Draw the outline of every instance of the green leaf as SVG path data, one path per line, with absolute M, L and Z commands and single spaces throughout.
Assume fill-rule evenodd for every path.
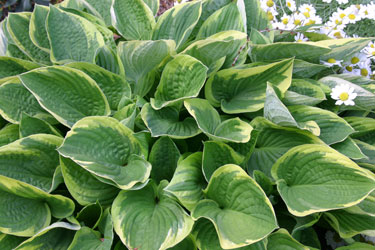
M 110 114 L 110 109 L 106 98 L 94 80 L 81 71 L 63 66 L 54 66 L 52 67 L 40 68 L 21 75 L 20 78 L 23 84 L 38 100 L 41 105 L 47 110 L 60 122 L 66 126 L 70 127 L 79 120 L 87 116 L 105 116 Z
M 153 32 L 152 36 L 152 40 L 161 40 L 163 39 L 170 40 L 170 39 L 175 41 L 177 50 L 186 42 L 188 38 L 198 21 L 200 17 L 202 10 L 202 5 L 200 1 L 195 2 L 180 4 L 170 9 L 165 12 L 159 17 Z
M 238 118 L 234 118 L 226 120 L 222 122 L 221 121 L 219 114 L 210 104 L 207 100 L 195 98 L 195 99 L 184 100 L 184 104 L 189 113 L 193 116 L 197 123 L 199 128 L 208 136 L 215 140 L 224 141 L 229 141 L 239 143 L 245 143 L 249 141 L 252 129 L 252 127 L 247 123 L 243 121 Z
M 233 2 L 220 9 L 215 12 L 209 17 L 207 19 L 202 25 L 196 37 L 197 40 L 204 39 L 219 32 L 224 31 L 235 30 L 239 31 L 244 32 L 245 30 L 241 15 L 237 6 L 237 2 Z
M 190 232 L 193 226 L 193 221 L 179 205 L 177 202 L 162 191 L 166 184 L 164 181 L 158 187 L 152 182 L 151 182 L 141 190 L 131 191 L 121 191 L 112 206 L 112 216 L 115 231 L 119 236 L 122 242 L 130 249 L 139 248 L 143 248 L 149 250 L 163 250 L 171 247 L 182 241 Z
M 370 110 L 375 108 L 375 94 L 357 85 L 343 79 L 336 77 L 329 76 L 318 79 L 320 80 L 318 81 L 326 85 L 330 88 L 332 89 L 338 85 L 349 85 L 349 87 L 354 89 L 354 94 L 355 92 L 358 96 L 354 99 L 355 105 L 363 109 L 367 109 Z M 348 109 L 348 106 L 344 108 Z
M 74 204 L 72 200 L 60 195 L 52 195 L 45 192 L 40 189 L 23 182 L 0 175 L 0 197 L 1 201 L 0 209 L 2 216 L 0 219 L 0 231 L 4 233 L 9 234 L 28 237 L 32 236 L 45 227 L 48 226 L 51 220 L 51 215 L 57 218 L 64 218 L 70 216 L 74 210 Z M 17 216 L 12 215 L 17 214 Z
M 249 40 L 254 44 L 270 44 L 271 42 L 269 38 L 261 33 L 261 32 L 253 28 L 252 28 L 249 36 Z
M 365 142 L 374 146 L 375 146 L 375 137 L 374 139 L 375 131 L 375 120 L 374 118 L 366 117 L 345 117 L 344 119 L 353 127 L 355 131 L 351 136 L 353 138 Z
M 375 146 L 369 144 L 355 139 L 354 141 L 358 146 L 363 154 L 365 154 L 367 158 L 357 160 L 357 163 L 361 164 L 365 163 L 366 164 L 371 164 L 375 166 Z
M 114 50 L 107 46 L 105 46 L 100 48 L 96 51 L 95 64 L 99 66 L 123 77 L 125 76 L 125 72 L 122 66 L 120 59 L 117 54 Z
M 348 246 L 345 246 L 341 247 L 335 249 L 337 250 L 374 250 L 375 248 L 375 246 L 370 245 L 365 243 L 359 242 L 355 242 L 355 243 Z
M 287 105 L 309 105 L 313 106 L 325 100 L 326 100 L 326 96 L 323 90 L 313 82 L 317 82 L 311 79 L 292 79 L 292 83 L 290 87 L 286 92 L 283 101 Z
M 295 59 L 294 61 L 293 74 L 294 77 L 303 78 L 313 77 L 315 75 L 328 68 L 329 67 L 321 64 L 319 64 L 309 63 L 309 62 L 298 59 Z
M 193 97 L 197 97 L 206 80 L 206 75 L 208 68 L 196 59 L 188 55 L 177 55 L 174 59 L 167 63 L 162 73 L 160 81 L 155 93 L 154 98 L 149 99 L 153 109 L 160 109 L 166 106 L 169 106 L 179 101 Z
M 156 41 L 129 41 L 120 43 L 118 49 L 118 54 L 126 71 L 126 79 L 134 85 L 133 90 L 134 95 L 138 95 L 142 97 L 147 94 L 152 87 L 153 81 L 148 81 L 148 76 L 159 66 L 164 63 L 175 50 L 175 43 L 171 40 L 160 40 Z
M 362 202 L 361 201 L 358 205 L 347 208 L 344 210 L 350 213 L 364 215 L 366 215 L 374 217 L 375 215 L 375 192 L 371 192 Z
M 354 130 L 345 120 L 334 113 L 327 110 L 322 109 L 315 107 L 298 105 L 296 106 L 290 106 L 289 110 L 293 116 L 298 122 L 302 122 L 315 121 L 320 128 L 320 137 L 325 143 L 329 145 L 335 143 L 344 141 L 348 136 L 354 132 Z
M 226 249 L 246 246 L 261 240 L 278 227 L 275 215 L 271 204 L 261 188 L 246 172 L 236 165 L 228 164 L 216 170 L 212 176 L 207 188 L 204 191 L 207 199 L 201 201 L 197 204 L 192 213 L 192 217 L 196 220 L 203 217 L 208 219 L 213 223 L 218 234 L 221 247 Z
M 202 165 L 202 169 L 205 179 L 209 181 L 213 173 L 220 167 L 227 164 L 234 164 L 239 165 L 244 162 L 244 157 L 236 152 L 236 151 L 226 144 L 221 142 L 210 141 L 206 141 L 204 144 L 203 156 Z
M 266 95 L 267 82 L 271 82 L 276 87 L 283 93 L 289 88 L 291 82 L 293 59 L 288 59 L 283 61 L 262 66 L 240 69 L 233 68 L 222 70 L 209 78 L 205 87 L 205 95 L 212 105 L 216 107 L 220 106 L 223 111 L 230 114 L 237 113 L 254 112 L 263 108 Z
M 19 125 L 15 124 L 9 124 L 0 130 L 0 147 L 8 144 L 19 139 Z
M 255 29 L 259 31 L 263 31 L 268 29 L 272 29 L 272 26 L 269 20 L 267 15 L 261 7 L 260 1 L 246 0 L 244 0 L 247 22 L 247 33 L 250 37 L 251 31 L 253 29 Z M 273 32 L 268 32 L 267 36 L 272 40 L 273 40 Z
M 64 222 L 57 222 L 52 224 L 25 241 L 14 250 L 48 250 L 52 249 L 57 250 L 63 250 L 67 249 L 69 245 L 72 241 L 75 231 L 80 229 L 80 226 Z
M 197 203 L 203 198 L 203 191 L 202 189 L 206 187 L 206 182 L 203 176 L 202 171 L 202 152 L 195 152 L 179 162 L 176 170 L 171 181 L 164 189 L 167 192 L 171 193 L 178 198 L 179 202 L 190 211 L 194 208 Z
M 45 121 L 42 120 L 28 115 L 24 113 L 22 115 L 19 127 L 19 133 L 20 137 L 26 137 L 30 135 L 37 134 L 49 134 L 58 136 L 62 137 L 61 132 L 60 132 L 55 128 Z
M 166 107 L 160 110 L 154 110 L 148 102 L 142 107 L 141 114 L 142 119 L 151 133 L 153 137 L 157 137 L 165 135 L 175 139 L 184 139 L 188 138 L 193 137 L 201 133 L 194 119 L 190 117 L 185 118 L 185 119 L 180 121 L 179 116 L 179 110 L 174 107 Z
M 106 26 L 111 26 L 111 18 L 110 9 L 112 2 L 111 0 L 83 0 L 85 1 L 80 1 L 85 9 L 97 17 L 102 19 L 104 22 Z
M 50 55 L 46 52 L 37 47 L 32 41 L 29 35 L 29 28 L 31 13 L 25 12 L 19 13 L 10 13 L 7 23 L 7 29 L 13 40 L 18 48 L 35 62 L 39 62 L 45 64 L 51 64 L 50 59 Z
M 114 0 L 111 7 L 111 12 L 112 24 L 121 35 L 127 40 L 149 40 L 151 39 L 153 27 L 155 26 L 155 20 L 152 12 L 150 8 L 141 0 Z
M 159 2 L 158 0 L 143 0 L 148 6 L 152 11 L 154 16 L 156 16 L 158 12 L 160 3 Z
M 214 226 L 209 220 L 205 219 L 199 219 L 195 224 L 194 228 L 192 233 L 196 240 L 197 246 L 198 246 L 200 250 L 223 250 L 223 249 L 220 245 L 219 239 Z M 242 250 L 266 250 L 266 242 L 264 239 L 263 241 L 259 241 L 250 245 L 238 248 L 233 248 L 231 249 Z
M 169 250 L 188 250 L 186 249 L 193 250 L 197 250 L 197 248 L 195 242 L 195 241 L 191 235 L 189 235 L 182 241 L 173 247 L 168 249 Z
M 236 31 L 225 31 L 216 34 L 204 40 L 200 40 L 193 43 L 186 48 L 183 53 L 187 54 L 199 60 L 203 63 L 209 68 L 208 72 L 208 76 L 217 72 L 222 67 L 228 68 L 232 65 L 240 50 L 246 43 L 247 38 L 245 33 Z
M 59 157 L 56 148 L 60 146 L 63 139 L 56 136 L 44 134 L 38 134 L 23 138 L 4 146 L 0 148 L 0 175 L 15 179 L 27 183 L 48 193 L 53 191 L 59 183 L 55 183 L 55 171 L 59 164 Z
M 290 213 L 296 216 L 304 216 L 318 212 L 348 207 L 358 204 L 370 193 L 375 189 L 375 176 L 370 172 L 361 168 L 345 156 L 326 146 L 320 145 L 307 145 L 296 146 L 280 157 L 272 168 L 272 176 L 276 181 L 278 190 L 282 198 L 286 204 Z
M 76 62 L 70 63 L 65 65 L 65 66 L 77 69 L 85 73 L 95 81 L 106 97 L 108 101 L 109 105 L 112 110 L 116 110 L 119 104 L 121 99 L 125 97 L 130 98 L 131 96 L 131 90 L 129 85 L 123 78 L 118 75 L 104 69 L 94 64 L 89 63 L 85 62 Z
M 375 237 L 375 217 L 366 215 L 356 214 L 350 213 L 344 210 L 335 210 L 337 211 L 332 211 L 324 213 L 324 217 L 335 230 L 339 233 L 340 237 L 345 238 L 350 238 L 360 233 L 371 236 Z
M 172 178 L 177 166 L 177 163 L 180 157 L 180 153 L 177 147 L 173 141 L 168 137 L 160 137 L 154 144 L 151 149 L 149 157 L 149 161 L 152 165 L 151 178 L 158 183 L 164 179 L 170 181 Z
M 97 200 L 95 203 L 89 204 L 82 208 L 77 214 L 75 218 L 79 223 L 81 225 L 88 227 L 92 229 L 96 229 L 103 218 L 103 208 L 100 203 Z
M 344 141 L 330 145 L 331 147 L 341 153 L 350 158 L 355 160 L 367 158 L 367 156 L 363 154 L 360 148 L 354 141 L 354 140 L 349 137 L 344 140 Z
M 279 230 L 273 233 L 268 237 L 267 250 L 289 249 L 298 250 L 310 250 L 310 248 L 303 245 L 296 240 L 290 235 L 286 229 L 279 229 Z
M 44 6 L 42 5 L 36 4 L 34 7 L 33 13 L 32 13 L 29 26 L 29 32 L 30 38 L 34 44 L 42 50 L 49 52 L 50 50 L 50 44 L 47 33 L 46 26 L 46 22 L 49 11 L 49 7 Z
M 142 147 L 132 131 L 113 118 L 107 117 L 87 117 L 77 122 L 68 133 L 63 144 L 58 150 L 64 157 L 70 158 L 91 173 L 102 178 L 98 179 L 102 181 L 108 180 L 104 183 L 110 183 L 122 189 L 129 189 L 138 183 L 143 183 L 148 179 L 151 169 L 151 164 L 146 161 L 140 156 Z
M 271 168 L 278 158 L 279 158 L 290 149 L 296 146 L 306 144 L 325 144 L 319 138 L 306 131 L 294 128 L 281 127 L 270 122 L 263 118 L 259 117 L 254 119 L 251 124 L 256 130 L 260 130 L 253 153 L 251 155 L 250 159 L 247 163 L 247 169 L 250 174 L 255 170 L 260 170 L 269 177 L 271 177 Z
M 83 227 L 78 231 L 76 233 L 73 240 L 68 249 L 69 250 L 93 249 L 100 250 L 110 250 L 113 240 L 114 235 L 113 234 L 113 225 L 110 213 L 109 214 L 109 207 L 105 212 L 99 226 L 100 233 L 91 229 L 88 227 Z
M 100 181 L 96 178 L 88 171 L 83 168 L 71 160 L 63 157 L 61 157 L 60 160 L 61 168 L 64 179 L 65 184 L 69 192 L 76 201 L 81 205 L 86 205 L 94 203 L 98 201 L 103 205 L 110 205 L 118 193 L 119 190 L 111 185 L 106 184 Z
M 0 86 L 0 112 L 1 116 L 8 121 L 12 123 L 19 123 L 21 119 L 22 114 L 25 113 L 31 116 L 50 120 L 50 115 L 46 111 L 42 109 L 35 97 L 21 84 L 19 78 L 13 78 Z
M 12 79 L 12 76 L 15 76 L 33 69 L 40 67 L 40 65 L 32 62 L 12 57 L 2 56 L 0 56 L 0 83 L 2 83 Z
M 17 237 L 12 235 L 4 234 L 0 233 L 0 244 L 3 250 L 12 250 L 16 248 L 20 243 L 26 239 L 27 238 Z
M 332 50 L 329 47 L 310 42 L 299 43 L 291 42 L 277 42 L 279 43 L 267 44 L 261 44 L 257 45 L 253 44 L 250 47 L 249 55 L 253 62 L 282 59 L 294 57 L 298 59 L 313 63 L 319 63 L 320 56 Z
M 73 61 L 79 61 L 94 62 L 96 52 L 99 48 L 104 46 L 105 44 L 102 34 L 98 30 L 95 25 L 86 19 L 79 16 L 59 9 L 51 5 L 50 8 L 46 23 L 48 36 L 50 41 L 51 49 L 51 60 L 52 62 L 61 64 Z
M 291 127 L 299 128 L 300 129 L 309 131 L 315 135 L 320 136 L 320 129 L 317 123 L 313 121 L 308 121 L 305 123 L 297 123 L 297 122 L 289 111 L 287 107 L 281 102 L 271 84 L 267 83 L 266 95 L 266 99 L 264 105 L 264 117 L 270 121 L 280 126 Z

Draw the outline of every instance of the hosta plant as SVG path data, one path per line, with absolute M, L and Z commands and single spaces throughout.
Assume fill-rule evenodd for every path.
M 316 34 L 315 42 L 288 43 L 283 33 L 272 31 L 266 14 L 256 0 L 207 0 L 182 3 L 156 17 L 159 7 L 157 0 L 68 0 L 58 5 L 46 7 L 37 5 L 32 13 L 13 13 L 1 23 L 0 96 L 1 131 L 0 136 L 0 249 L 54 249 L 209 250 L 232 249 L 250 250 L 261 249 L 329 249 L 324 236 L 331 233 L 345 245 L 341 249 L 374 249 L 365 239 L 375 235 L 375 82 L 367 78 L 337 73 L 319 61 L 344 60 L 367 46 L 369 38 L 356 38 L 332 40 Z M 310 32 L 310 27 L 303 27 L 298 32 Z

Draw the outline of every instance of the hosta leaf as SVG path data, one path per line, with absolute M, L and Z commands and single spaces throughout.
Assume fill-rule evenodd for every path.
M 367 156 L 363 154 L 361 150 L 358 146 L 354 141 L 354 140 L 349 137 L 344 140 L 344 141 L 330 145 L 333 148 L 339 152 L 350 158 L 355 160 L 367 158 Z
M 19 127 L 19 136 L 22 137 L 26 137 L 30 135 L 37 134 L 49 134 L 58 136 L 62 137 L 61 132 L 60 132 L 55 128 L 45 121 L 42 120 L 28 115 L 24 113 L 22 115 Z
M 332 50 L 329 47 L 310 42 L 299 43 L 289 42 L 277 42 L 279 43 L 252 45 L 250 47 L 249 55 L 253 62 L 260 61 L 267 61 L 295 57 L 295 58 L 313 63 L 319 63 L 319 57 L 328 52 Z
M 0 231 L 4 233 L 20 236 L 32 236 L 45 227 L 49 225 L 51 219 L 51 215 L 57 218 L 64 218 L 70 216 L 74 210 L 74 204 L 72 200 L 60 195 L 51 195 L 35 187 L 23 182 L 0 175 L 0 192 L 1 206 L 0 208 L 2 216 L 0 218 Z M 17 216 L 12 215 L 17 214 Z
M 93 174 L 107 180 L 122 189 L 128 189 L 132 187 L 136 184 L 145 182 L 149 177 L 152 165 L 137 155 L 141 154 L 141 146 L 138 140 L 132 131 L 113 118 L 105 117 L 87 117 L 77 122 L 68 133 L 63 144 L 58 150 L 60 154 L 71 159 Z
M 221 247 L 226 249 L 240 247 L 252 244 L 262 239 L 278 227 L 272 205 L 262 190 L 254 180 L 243 170 L 239 166 L 228 164 L 216 170 L 212 176 L 208 186 L 204 191 L 207 199 L 201 201 L 197 204 L 192 213 L 192 217 L 196 220 L 203 217 L 208 219 L 213 223 L 218 234 Z
M 196 242 L 200 250 L 223 250 L 223 249 L 220 245 L 219 239 L 217 233 L 213 224 L 208 220 L 204 219 L 201 219 L 196 222 L 192 233 L 195 237 L 196 238 Z M 240 250 L 266 250 L 266 244 L 265 240 L 254 243 L 250 245 L 238 248 L 233 248 L 231 249 Z
M 0 233 L 0 245 L 1 245 L 3 250 L 12 250 L 16 248 L 20 243 L 26 239 L 26 238 L 14 236 L 12 235 L 4 234 Z
M 46 27 L 46 20 L 49 12 L 49 8 L 45 6 L 36 4 L 32 13 L 29 26 L 29 32 L 30 38 L 34 44 L 42 50 L 49 52 L 50 48 L 50 44 L 48 38 Z
M 237 6 L 237 2 L 233 2 L 220 9 L 215 12 L 209 17 L 207 19 L 200 28 L 200 29 L 196 37 L 197 40 L 204 39 L 212 35 L 222 31 L 235 30 L 239 31 L 244 32 L 245 30 L 241 15 Z
M 13 78 L 0 86 L 0 112 L 2 116 L 8 121 L 12 123 L 19 123 L 23 112 L 31 116 L 50 120 L 50 115 L 41 107 L 36 99 L 20 82 L 18 78 Z
M 347 208 L 344 210 L 350 213 L 357 214 L 366 215 L 370 216 L 375 217 L 375 192 L 373 192 L 367 196 L 364 200 L 355 206 Z
M 118 120 L 124 125 L 132 130 L 134 130 L 135 120 L 138 114 L 139 114 L 139 110 L 136 105 L 137 104 L 132 103 L 120 109 L 116 112 L 113 114 L 113 118 L 114 118 Z
M 371 236 L 375 237 L 375 217 L 373 216 L 357 214 L 350 213 L 344 210 L 335 210 L 337 211 L 332 211 L 324 213 L 324 217 L 335 230 L 339 233 L 340 237 L 345 238 L 350 238 L 360 233 Z
M 19 125 L 15 124 L 9 124 L 0 130 L 0 147 L 8 144 L 18 139 L 19 139 Z
M 326 146 L 320 145 L 302 145 L 293 148 L 279 158 L 272 168 L 272 176 L 277 182 L 277 188 L 289 211 L 296 216 L 305 216 L 313 213 L 348 207 L 355 205 L 362 201 L 367 195 L 375 189 L 375 175 L 366 170 L 362 169 L 348 158 L 334 150 Z
M 89 63 L 85 62 L 75 62 L 71 63 L 65 65 L 65 66 L 77 69 L 84 72 L 94 80 L 107 98 L 109 105 L 112 110 L 117 110 L 118 105 L 121 99 L 125 97 L 131 98 L 131 90 L 129 85 L 123 78 L 118 75 L 104 69 L 94 64 Z
M 359 163 L 371 164 L 375 166 L 375 146 L 372 145 L 358 140 L 354 140 L 355 142 L 361 150 L 361 152 L 367 156 L 367 158 L 357 160 L 357 163 L 361 164 Z
M 334 113 L 327 110 L 322 109 L 315 107 L 299 105 L 295 106 L 290 106 L 289 110 L 293 116 L 298 122 L 302 122 L 315 121 L 320 128 L 320 137 L 326 144 L 331 144 L 344 141 L 348 136 L 354 132 L 354 130 L 345 120 Z
M 106 184 L 101 182 L 96 178 L 89 172 L 71 160 L 63 157 L 61 157 L 60 160 L 61 168 L 64 179 L 65 184 L 67 188 L 72 196 L 78 203 L 82 205 L 86 205 L 94 203 L 98 201 L 103 205 L 111 204 L 114 199 L 118 193 L 119 190 L 111 185 Z
M 36 68 L 41 67 L 36 63 L 16 58 L 3 56 L 0 56 L 0 83 L 2 83 L 12 79 L 11 77 L 28 71 Z
M 80 3 L 82 3 L 83 7 L 87 9 L 87 11 L 88 11 L 97 17 L 102 19 L 104 22 L 106 26 L 111 26 L 111 20 L 110 9 L 112 2 L 111 0 L 81 0 Z
M 204 40 L 200 40 L 193 43 L 184 50 L 183 53 L 187 54 L 199 60 L 206 65 L 209 69 L 207 74 L 209 75 L 215 73 L 222 67 L 226 67 L 231 66 L 234 61 L 234 59 L 238 54 L 238 52 L 243 45 L 246 44 L 246 34 L 242 32 L 234 31 L 225 31 L 216 34 Z
M 327 76 L 320 79 L 318 81 L 326 85 L 332 89 L 338 85 L 349 85 L 349 87 L 354 89 L 354 93 L 358 94 L 357 95 L 355 99 L 355 105 L 356 105 L 363 109 L 369 109 L 367 110 L 374 109 L 375 107 L 375 94 L 361 87 L 346 80 L 336 77 L 331 76 Z M 344 108 L 348 109 L 348 106 Z
M 234 118 L 226 120 L 222 122 L 221 121 L 219 114 L 210 104 L 207 100 L 201 99 L 196 98 L 196 99 L 185 100 L 184 104 L 189 113 L 193 116 L 197 123 L 199 128 L 208 136 L 215 140 L 236 142 L 237 143 L 245 143 L 249 141 L 252 129 L 252 127 L 247 123 L 243 121 L 238 118 Z
M 112 243 L 114 235 L 113 234 L 113 225 L 110 213 L 109 214 L 109 207 L 104 213 L 103 217 L 100 222 L 99 227 L 100 232 L 92 230 L 88 227 L 84 226 L 78 231 L 76 233 L 73 240 L 68 249 L 69 250 L 93 249 L 100 250 L 110 250 Z
M 151 133 L 153 137 L 157 137 L 166 135 L 172 138 L 179 139 L 184 139 L 195 136 L 201 133 L 194 119 L 190 117 L 185 118 L 185 119 L 180 121 L 179 116 L 179 110 L 174 107 L 166 107 L 160 110 L 154 110 L 151 105 L 147 103 L 142 108 L 141 113 L 142 119 Z
M 263 31 L 268 29 L 272 29 L 272 26 L 269 20 L 267 15 L 263 10 L 261 7 L 260 1 L 244 0 L 247 22 L 247 34 L 250 35 L 251 31 L 251 29 L 256 29 L 259 31 Z M 273 32 L 270 32 L 266 34 L 272 41 L 273 39 Z
M 273 233 L 267 238 L 268 242 L 267 245 L 267 250 L 290 249 L 297 250 L 310 250 L 310 248 L 303 245 L 296 240 L 290 235 L 286 229 L 279 229 L 279 230 Z
M 151 98 L 150 103 L 154 109 L 160 109 L 164 107 L 175 103 L 179 101 L 193 97 L 197 97 L 206 80 L 206 75 L 208 68 L 196 59 L 188 55 L 178 55 L 166 65 L 161 76 L 161 79 L 155 93 L 155 98 Z
M 152 30 L 155 25 L 155 20 L 152 12 L 150 8 L 141 0 L 114 0 L 111 7 L 111 12 L 112 24 L 121 35 L 127 40 L 147 40 L 151 39 L 152 34 Z
M 362 141 L 372 145 L 375 146 L 375 119 L 368 117 L 345 117 L 344 119 L 353 127 L 355 131 L 351 136 L 351 137 Z
M 37 47 L 32 41 L 29 35 L 29 28 L 31 13 L 25 12 L 19 13 L 10 13 L 7 23 L 7 29 L 13 40 L 19 49 L 34 61 L 39 62 L 45 64 L 50 64 L 50 55 L 46 52 Z
M 152 11 L 154 16 L 156 16 L 158 12 L 160 3 L 158 0 L 143 0 L 148 6 Z
M 342 246 L 344 247 L 335 248 L 338 250 L 374 250 L 375 248 L 375 246 L 368 244 L 360 242 L 355 242 L 355 243 L 348 246 Z
M 141 190 L 131 191 L 122 191 L 115 200 L 112 206 L 112 217 L 114 224 L 114 228 L 121 240 L 128 248 L 132 249 L 163 250 L 174 246 L 188 236 L 193 226 L 193 221 L 179 205 L 177 202 L 162 191 L 166 183 L 162 182 L 158 189 L 153 182 L 151 182 Z
M 0 148 L 0 175 L 6 176 L 29 184 L 46 192 L 51 192 L 59 183 L 56 186 L 54 175 L 59 163 L 58 153 L 56 149 L 62 142 L 62 138 L 52 135 L 40 134 L 23 138 Z
M 258 136 L 254 150 L 250 157 L 250 159 L 247 163 L 247 169 L 250 174 L 255 170 L 260 170 L 269 177 L 271 177 L 271 169 L 276 160 L 293 147 L 305 144 L 325 144 L 319 138 L 306 131 L 303 131 L 299 129 L 283 127 L 275 125 L 263 118 L 257 118 L 252 121 L 251 125 L 256 129 L 261 131 Z M 289 139 L 293 137 L 293 140 Z
M 143 97 L 152 87 L 153 81 L 148 81 L 148 74 L 152 73 L 151 71 L 155 69 L 174 52 L 175 48 L 175 43 L 171 40 L 160 40 L 156 41 L 132 41 L 122 42 L 119 44 L 118 51 L 119 56 L 126 71 L 126 77 L 128 81 L 134 84 L 133 90 L 134 94 Z M 149 55 L 152 54 L 152 57 Z
M 195 242 L 195 241 L 191 235 L 189 235 L 182 241 L 173 247 L 168 249 L 169 250 L 187 250 L 185 249 L 193 250 L 197 250 L 197 248 Z
M 178 49 L 186 42 L 188 38 L 198 21 L 201 14 L 202 9 L 202 5 L 200 1 L 196 2 L 180 4 L 170 9 L 165 12 L 159 17 L 153 32 L 152 40 L 157 40 L 168 39 L 174 40 L 176 44 L 176 48 Z
M 244 157 L 236 152 L 236 151 L 226 144 L 221 142 L 208 141 L 204 143 L 202 166 L 203 173 L 206 180 L 209 181 L 211 177 L 215 170 L 224 165 L 229 164 L 234 164 L 239 165 L 244 162 Z
M 262 66 L 248 68 L 246 69 L 236 69 L 234 68 L 222 70 L 211 76 L 207 82 L 205 89 L 205 95 L 212 105 L 216 106 L 220 106 L 223 111 L 230 114 L 236 113 L 253 112 L 257 111 L 263 108 L 266 95 L 267 82 L 271 83 L 279 89 L 283 94 L 289 87 L 291 82 L 293 59 L 289 59 L 283 61 Z
M 349 73 L 345 73 L 341 74 L 335 74 L 330 76 L 332 76 L 340 78 L 348 81 L 354 84 L 361 85 L 375 84 L 375 80 L 365 77 L 361 75 L 357 75 Z
M 283 101 L 286 105 L 309 105 L 313 106 L 327 99 L 324 92 L 318 85 L 313 84 L 314 80 L 310 79 L 293 79 L 290 88 L 286 92 Z
M 154 180 L 158 183 L 164 179 L 170 181 L 174 173 L 177 166 L 177 163 L 180 157 L 180 153 L 177 147 L 173 141 L 168 137 L 162 137 L 156 141 L 153 146 L 150 152 L 149 158 L 149 162 L 150 162 L 152 166 L 151 177 Z
M 48 15 L 46 23 L 48 36 L 50 41 L 51 49 L 51 60 L 55 63 L 65 63 L 73 61 L 79 61 L 94 62 L 96 52 L 99 48 L 104 46 L 105 44 L 102 34 L 97 29 L 95 25 L 86 19 L 79 16 L 59 9 L 53 6 L 50 6 L 50 11 Z
M 206 185 L 202 172 L 202 152 L 197 152 L 190 155 L 186 158 L 179 162 L 176 170 L 170 183 L 165 187 L 164 191 L 171 193 L 178 198 L 181 204 L 185 207 L 190 211 L 194 208 L 197 203 L 203 198 L 203 189 Z
M 33 93 L 41 105 L 53 115 L 58 121 L 67 126 L 70 127 L 76 122 L 86 116 L 103 115 L 101 116 L 109 115 L 110 109 L 106 98 L 94 80 L 81 71 L 63 66 L 54 66 L 52 67 L 40 68 L 21 75 L 20 78 L 24 86 Z
M 317 123 L 313 121 L 309 121 L 301 123 L 297 123 L 297 122 L 289 111 L 287 107 L 281 102 L 271 84 L 267 83 L 266 95 L 266 99 L 264 105 L 264 117 L 270 121 L 280 126 L 291 127 L 307 130 L 315 135 L 320 136 L 320 129 Z
M 315 75 L 328 68 L 328 66 L 322 64 L 318 64 L 310 63 L 306 61 L 298 59 L 295 59 L 294 62 L 293 71 L 293 75 L 294 77 L 303 78 L 313 77 Z
M 80 229 L 79 225 L 72 224 L 64 222 L 57 222 L 45 228 L 25 241 L 14 250 L 32 250 L 36 249 L 43 250 L 47 250 L 51 249 L 58 250 L 63 250 L 67 249 L 72 241 L 73 237 L 74 237 L 75 231 Z
M 92 229 L 96 229 L 103 218 L 103 208 L 99 202 L 99 201 L 94 202 L 96 203 L 89 204 L 85 206 L 79 211 L 75 217 L 75 220 L 79 222 L 80 225 L 83 225 Z

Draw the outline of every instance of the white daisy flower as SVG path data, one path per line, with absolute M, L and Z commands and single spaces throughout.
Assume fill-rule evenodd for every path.
M 340 4 L 345 4 L 349 2 L 349 0 L 335 0 Z
M 292 15 L 293 23 L 296 27 L 298 26 L 302 26 L 304 23 L 306 19 L 306 18 L 303 14 L 299 13 L 295 12 L 297 13 L 293 13 Z
M 371 60 L 367 59 L 369 60 L 362 61 L 359 63 L 358 64 L 359 70 L 358 75 L 362 75 L 361 76 L 369 78 L 371 74 L 372 70 L 371 72 Z
M 333 1 L 331 0 L 321 0 L 326 3 L 331 3 Z
M 309 4 L 302 4 L 298 9 L 300 13 L 302 13 L 306 18 L 310 18 L 312 16 L 316 14 L 316 11 L 313 5 Z
M 360 63 L 361 62 L 367 61 L 367 57 L 366 54 L 360 52 L 355 54 L 354 55 L 347 59 L 347 62 L 352 66 L 354 66 Z
M 330 94 L 332 99 L 337 100 L 335 104 L 337 105 L 341 105 L 343 104 L 347 105 L 354 106 L 355 104 L 353 100 L 357 97 L 357 93 L 354 93 L 354 89 L 352 86 L 351 88 L 349 84 L 345 84 L 341 85 L 336 85 L 332 90 L 331 94 Z
M 358 8 L 354 5 L 351 6 L 346 9 L 345 9 L 347 20 L 348 18 L 349 23 L 356 23 L 356 22 L 361 20 L 361 14 L 360 16 Z
M 286 0 L 286 5 L 289 9 L 289 10 L 293 12 L 296 11 L 296 4 L 294 0 Z
M 333 58 L 329 58 L 329 59 L 325 61 L 321 60 L 320 62 L 325 65 L 331 67 L 336 66 L 340 66 L 341 68 L 341 62 L 342 64 L 343 60 L 337 60 Z
M 307 39 L 302 33 L 298 33 L 296 34 L 298 35 L 294 36 L 295 42 L 303 42 L 308 41 L 308 37 Z

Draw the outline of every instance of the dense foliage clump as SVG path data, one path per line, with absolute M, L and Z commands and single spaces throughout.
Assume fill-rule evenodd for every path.
M 158 0 L 67 0 L 55 6 L 36 5 L 33 12 L 12 13 L 1 24 L 0 55 L 0 243 L 1 249 L 126 249 L 138 250 L 303 249 L 328 249 L 340 246 L 344 249 L 373 249 L 368 237 L 375 236 L 375 81 L 362 75 L 339 74 L 338 64 L 352 59 L 370 43 L 370 38 L 331 39 L 314 31 L 314 27 L 306 26 L 283 32 L 274 29 L 259 0 L 204 0 L 179 4 L 158 17 L 159 4 Z M 312 42 L 294 42 L 289 39 L 297 32 L 309 38 Z M 337 239 L 338 244 L 326 243 L 325 236 Z

